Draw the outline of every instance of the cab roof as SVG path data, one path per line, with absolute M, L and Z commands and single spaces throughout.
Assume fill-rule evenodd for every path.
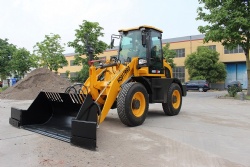
M 121 29 L 117 31 L 120 32 L 125 32 L 135 30 L 140 30 L 141 28 L 152 29 L 153 29 L 162 33 L 164 32 L 162 30 L 152 26 L 147 25 L 143 25 L 141 26 L 136 27 L 125 29 Z

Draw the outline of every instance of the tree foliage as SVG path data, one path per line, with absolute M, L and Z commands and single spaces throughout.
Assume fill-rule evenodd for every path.
M 214 50 L 212 50 L 207 47 L 203 46 L 204 47 L 198 47 L 197 51 L 192 53 L 188 55 L 185 61 L 185 66 L 188 70 L 189 76 L 190 74 L 190 79 L 205 79 L 212 83 L 214 83 L 220 81 L 224 81 L 226 78 L 226 69 L 224 64 L 220 62 L 218 62 L 219 58 L 219 53 Z
M 246 0 L 199 0 L 199 3 L 203 5 L 203 7 L 199 7 L 197 10 L 198 15 L 197 20 L 202 20 L 208 23 L 207 25 L 203 26 L 199 26 L 198 29 L 200 32 L 205 34 L 204 42 L 209 42 L 207 41 L 221 42 L 227 49 L 232 49 L 239 45 L 243 48 L 246 58 L 247 73 L 248 85 L 248 89 L 247 94 L 250 95 L 250 62 L 249 58 L 250 40 L 250 1 Z
M 16 50 L 16 46 L 15 46 L 12 44 L 8 43 L 8 39 L 0 39 L 0 78 L 2 79 L 6 79 L 6 77 L 10 75 L 11 71 L 11 66 L 10 61 L 12 58 L 13 54 Z
M 174 59 L 176 55 L 176 53 L 174 50 L 170 50 L 169 48 L 170 44 L 168 43 L 167 42 L 165 46 L 163 46 L 163 56 L 166 60 L 166 62 L 170 64 L 171 67 L 174 68 L 176 67 L 176 63 L 175 65 L 173 58 Z
M 69 78 L 70 72 L 69 70 L 66 70 L 66 74 L 65 72 L 66 76 L 66 78 Z
M 103 37 L 104 33 L 102 32 L 103 28 L 100 26 L 98 22 L 91 22 L 84 20 L 83 21 L 81 25 L 79 25 L 79 29 L 76 29 L 75 38 L 75 40 L 71 42 L 68 42 L 68 46 L 74 48 L 76 53 L 74 63 L 78 65 L 82 64 L 82 68 L 80 72 L 78 72 L 77 77 L 73 78 L 75 81 L 82 82 L 86 80 L 88 78 L 89 74 L 89 69 L 87 61 L 87 59 L 80 56 L 85 55 L 86 55 L 88 59 L 89 55 L 88 54 L 88 50 L 91 46 L 93 49 L 93 55 L 95 59 L 98 54 L 105 52 L 104 51 L 107 49 L 108 45 L 104 42 L 100 40 L 99 41 L 99 37 Z
M 237 92 L 243 91 L 239 89 L 240 88 L 235 86 L 235 85 L 232 86 L 228 88 L 228 93 L 230 97 L 235 97 L 237 94 Z
M 11 68 L 11 72 L 15 75 L 16 75 L 20 77 L 24 77 L 25 73 L 27 73 L 32 67 L 36 67 L 37 65 L 37 61 L 34 56 L 30 54 L 31 53 L 24 48 L 20 48 L 22 49 L 17 49 L 13 54 L 11 61 L 10 59 Z
M 83 21 L 81 25 L 79 25 L 79 29 L 76 29 L 75 37 L 76 37 L 74 41 L 70 42 L 68 42 L 68 46 L 74 48 L 77 55 L 75 56 L 76 60 L 75 59 L 76 64 L 85 63 L 87 62 L 82 60 L 84 59 L 79 56 L 83 55 L 87 55 L 88 57 L 88 50 L 87 52 L 88 46 L 88 45 L 92 47 L 94 50 L 94 54 L 93 52 L 94 57 L 99 54 L 106 50 L 108 46 L 106 43 L 98 39 L 99 37 L 103 37 L 104 35 L 103 31 L 102 33 L 103 28 L 100 26 L 98 22 L 91 22 L 84 20 Z
M 37 42 L 35 46 L 34 47 L 34 52 L 40 59 L 40 66 L 49 68 L 51 71 L 53 70 L 57 72 L 59 68 L 61 68 L 69 63 L 67 61 L 63 54 L 64 50 L 64 48 L 60 43 L 61 38 L 60 35 L 51 33 L 50 35 L 45 35 L 45 39 L 41 42 Z
M 88 79 L 89 75 L 89 66 L 85 64 L 84 63 L 82 68 L 79 72 L 78 71 L 76 76 L 71 78 L 71 81 L 74 82 L 78 82 L 82 83 L 86 81 Z

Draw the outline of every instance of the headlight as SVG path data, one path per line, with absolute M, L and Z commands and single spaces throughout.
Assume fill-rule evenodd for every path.
M 143 59 L 139 59 L 139 63 L 140 65 L 148 63 L 147 62 L 147 60 Z

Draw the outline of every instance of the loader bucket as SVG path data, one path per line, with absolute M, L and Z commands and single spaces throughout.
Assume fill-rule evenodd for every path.
M 52 93 L 54 92 L 40 92 L 37 97 L 30 106 L 27 110 L 18 109 L 11 107 L 11 117 L 8 122 L 15 127 L 19 127 L 54 138 L 71 143 L 78 146 L 83 147 L 90 149 L 96 149 L 96 138 L 97 116 L 99 109 L 96 103 L 93 102 L 91 95 L 84 96 L 80 94 Z

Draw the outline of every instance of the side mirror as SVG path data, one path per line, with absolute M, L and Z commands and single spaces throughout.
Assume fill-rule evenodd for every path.
M 111 50 L 114 46 L 114 37 L 111 41 L 110 48 Z

